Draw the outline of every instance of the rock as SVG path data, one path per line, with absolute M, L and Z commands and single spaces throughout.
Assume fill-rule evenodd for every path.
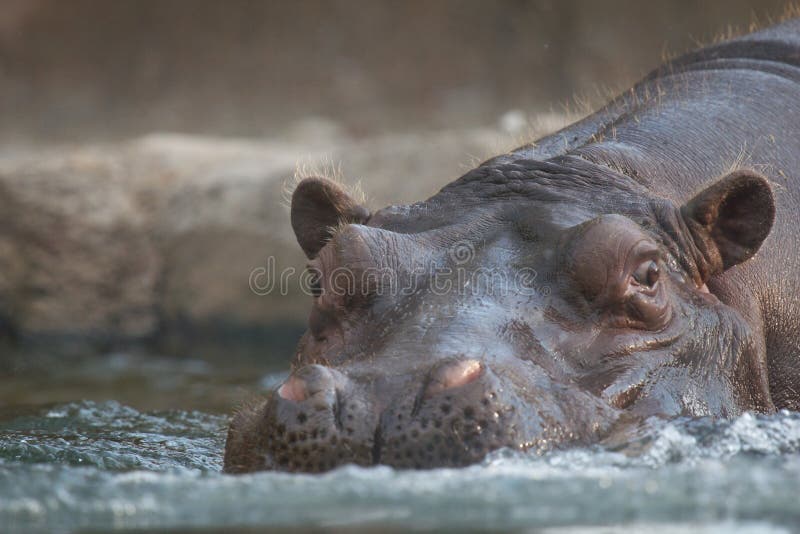
M 0 306 L 10 331 L 24 338 L 41 341 L 54 336 L 104 338 L 111 336 L 129 338 L 146 336 L 156 328 L 156 321 L 151 311 L 155 288 L 161 268 L 159 255 L 148 231 L 149 222 L 135 196 L 131 195 L 125 169 L 114 153 L 95 150 L 78 150 L 65 152 L 44 151 L 10 166 L 0 164 Z

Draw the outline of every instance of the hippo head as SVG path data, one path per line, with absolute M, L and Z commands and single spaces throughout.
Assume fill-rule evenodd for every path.
M 600 442 L 623 424 L 653 416 L 732 416 L 743 410 L 771 410 L 762 337 L 722 284 L 715 290 L 715 277 L 752 257 L 770 231 L 774 215 L 773 195 L 766 180 L 752 171 L 737 171 L 712 181 L 709 186 L 682 201 L 655 194 L 650 186 L 577 158 L 565 156 L 545 163 L 525 160 L 479 166 L 426 201 L 408 206 L 393 206 L 371 213 L 333 182 L 315 177 L 302 181 L 293 194 L 291 220 L 300 245 L 308 257 L 308 284 L 313 300 L 308 329 L 299 344 L 289 378 L 264 401 L 242 410 L 231 422 L 224 468 L 231 473 L 263 469 L 317 472 L 348 463 L 414 468 L 467 465 L 500 448 L 543 451 L 551 448 Z

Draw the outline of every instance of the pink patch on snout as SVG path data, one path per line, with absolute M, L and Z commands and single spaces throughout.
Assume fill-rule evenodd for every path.
M 301 402 L 307 399 L 308 395 L 307 388 L 305 381 L 294 376 L 290 376 L 280 387 L 277 392 L 279 396 L 286 400 L 297 402 Z
M 481 374 L 483 369 L 481 363 L 476 360 L 462 360 L 439 368 L 431 375 L 425 394 L 426 397 L 430 397 L 448 389 L 466 385 L 476 380 Z
M 710 294 L 710 292 L 706 284 L 703 284 L 699 289 L 700 292 Z

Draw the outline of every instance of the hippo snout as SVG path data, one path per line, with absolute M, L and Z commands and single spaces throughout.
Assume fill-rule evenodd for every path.
M 314 472 L 324 471 L 345 463 L 368 465 L 373 464 L 373 450 L 375 431 L 378 419 L 373 402 L 367 397 L 364 391 L 340 372 L 320 365 L 309 365 L 298 370 L 285 381 L 270 398 L 264 407 L 264 420 L 262 453 L 267 468 L 280 470 Z
M 319 365 L 309 365 L 296 370 L 259 409 L 260 413 L 250 435 L 247 430 L 231 426 L 231 439 L 235 441 L 234 432 L 262 460 L 264 469 L 310 472 L 321 472 L 346 464 L 369 465 L 382 464 L 400 468 L 423 468 L 466 465 L 480 461 L 488 452 L 502 447 L 527 448 L 534 445 L 529 436 L 541 428 L 530 415 L 521 417 L 524 404 L 486 364 L 474 359 L 455 359 L 439 362 L 431 368 L 402 382 L 405 387 L 391 392 L 381 379 L 349 376 L 339 370 Z M 235 447 L 226 461 L 229 465 L 235 464 Z

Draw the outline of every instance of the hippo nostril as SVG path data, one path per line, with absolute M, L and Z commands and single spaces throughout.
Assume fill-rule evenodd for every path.
M 279 396 L 286 400 L 297 402 L 302 402 L 308 398 L 308 389 L 305 381 L 295 376 L 290 376 L 280 387 L 277 392 Z
M 471 359 L 469 360 L 462 360 L 445 365 L 438 368 L 430 375 L 429 380 L 424 393 L 424 398 L 428 398 L 449 389 L 465 385 L 474 381 L 482 374 L 483 368 L 482 364 L 478 360 Z

